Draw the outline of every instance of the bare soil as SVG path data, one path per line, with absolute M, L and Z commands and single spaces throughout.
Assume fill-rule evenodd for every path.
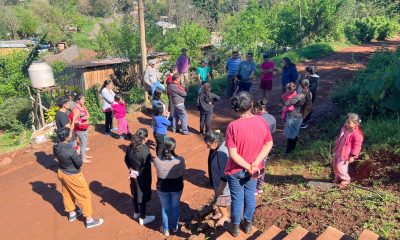
M 158 230 L 161 225 L 160 204 L 155 190 L 147 212 L 155 215 L 157 220 L 147 226 L 141 226 L 132 218 L 133 210 L 131 202 L 127 170 L 123 160 L 124 152 L 129 142 L 124 140 L 117 140 L 102 134 L 100 127 L 95 127 L 89 137 L 89 155 L 94 157 L 93 162 L 83 166 L 83 171 L 92 192 L 94 216 L 104 218 L 105 222 L 100 228 L 85 230 L 82 220 L 69 223 L 63 209 L 60 183 L 55 172 L 57 165 L 52 155 L 52 142 L 32 146 L 11 153 L 0 155 L 0 159 L 11 157 L 13 161 L 10 165 L 0 168 L 0 215 L 3 219 L 0 223 L 0 231 L 3 239 L 164 239 Z M 185 157 L 187 164 L 187 170 L 185 176 L 185 184 L 181 207 L 181 222 L 190 222 L 202 207 L 212 199 L 213 191 L 208 187 L 207 170 L 207 162 L 208 150 L 198 134 L 198 112 L 190 110 L 188 112 L 192 135 L 186 136 L 169 132 L 168 135 L 177 139 L 177 153 Z M 353 73 L 367 61 L 369 56 L 383 45 L 391 47 L 399 45 L 399 39 L 360 46 L 349 47 L 329 56 L 298 65 L 299 71 L 309 64 L 317 64 L 322 78 L 314 111 L 314 117 L 311 123 L 316 124 L 319 116 L 323 115 L 332 108 L 328 95 L 338 80 L 350 80 Z M 265 207 L 257 209 L 256 217 L 257 227 L 264 229 L 275 223 L 276 217 L 285 218 L 287 222 L 297 218 L 290 210 L 277 208 Z M 217 104 L 213 120 L 213 128 L 224 129 L 229 121 L 236 117 L 231 109 L 227 97 Z M 150 129 L 150 117 L 143 112 L 128 115 L 129 126 L 132 132 L 141 126 Z M 280 79 L 276 75 L 271 99 L 272 103 L 270 111 L 279 121 L 280 111 Z M 316 210 L 297 222 L 310 221 L 305 226 L 317 232 L 322 228 L 321 223 L 313 221 L 314 216 L 327 214 L 323 211 Z M 283 145 L 282 124 L 278 124 L 278 129 L 274 136 L 275 146 Z M 261 95 L 255 82 L 252 92 L 257 98 Z M 345 221 L 349 224 L 358 220 L 345 217 L 337 221 Z M 153 189 L 155 189 L 156 175 L 153 168 Z M 188 237 L 188 233 L 181 233 L 180 237 Z M 333 212 L 323 217 L 330 219 Z M 154 155 L 154 142 L 152 142 L 152 150 Z M 289 224 L 282 222 L 283 226 Z

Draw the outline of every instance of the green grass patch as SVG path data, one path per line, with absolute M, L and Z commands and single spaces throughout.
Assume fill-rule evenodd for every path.
M 4 133 L 0 135 L 0 153 L 4 153 L 16 150 L 20 148 L 22 148 L 26 146 L 30 143 L 32 132 L 30 131 L 24 131 L 18 134 L 16 133 Z
M 89 39 L 89 34 L 92 30 L 96 22 L 95 20 L 89 19 L 88 20 L 85 24 L 81 26 L 80 31 L 74 34 L 73 37 L 73 42 L 76 44 L 81 48 L 94 49 L 93 40 L 91 39 Z

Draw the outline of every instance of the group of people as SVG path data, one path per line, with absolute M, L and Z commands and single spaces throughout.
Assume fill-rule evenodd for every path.
M 232 97 L 230 101 L 232 109 L 239 114 L 239 118 L 228 124 L 225 134 L 211 128 L 211 124 L 214 102 L 220 100 L 219 96 L 211 92 L 210 73 L 205 60 L 196 72 L 201 86 L 199 90 L 196 105 L 200 112 L 200 133 L 203 137 L 205 146 L 210 150 L 208 161 L 208 175 L 210 183 L 214 190 L 214 199 L 218 209 L 213 217 L 217 221 L 216 226 L 225 226 L 233 236 L 239 236 L 240 228 L 248 234 L 251 230 L 256 204 L 256 195 L 262 192 L 265 165 L 273 145 L 272 133 L 274 133 L 277 125 L 275 117 L 267 112 L 275 66 L 266 53 L 260 66 L 261 70 L 260 87 L 263 91 L 263 99 L 255 101 L 249 92 L 254 78 L 256 66 L 251 53 L 246 54 L 246 61 L 241 61 L 235 50 L 227 63 L 228 81 L 227 95 Z M 164 81 L 160 81 L 160 76 L 155 68 L 155 62 L 150 62 L 145 80 L 152 98 L 152 128 L 156 146 L 154 157 L 147 146 L 149 135 L 147 128 L 139 128 L 134 134 L 130 133 L 126 116 L 126 105 L 120 96 L 112 91 L 112 81 L 105 80 L 100 94 L 103 102 L 102 109 L 105 115 L 105 134 L 109 135 L 113 129 L 112 120 L 114 115 L 118 122 L 118 135 L 131 141 L 126 151 L 125 160 L 128 172 L 134 210 L 133 217 L 142 225 L 155 221 L 155 215 L 147 215 L 147 205 L 152 197 L 152 165 L 154 165 L 157 175 L 156 191 L 161 203 L 162 226 L 160 230 L 166 236 L 179 231 L 180 201 L 184 187 L 185 158 L 175 152 L 177 143 L 175 139 L 166 135 L 170 126 L 172 132 L 180 132 L 185 135 L 189 134 L 185 104 L 186 91 L 185 87 L 189 82 L 190 59 L 186 54 L 187 50 L 182 48 L 182 53 Z M 82 162 L 90 162 L 86 154 L 87 146 L 87 129 L 90 116 L 84 104 L 85 100 L 83 95 L 77 94 L 72 102 L 70 94 L 59 99 L 60 110 L 56 113 L 57 137 L 53 150 L 54 154 L 59 163 L 58 175 L 63 187 L 62 191 L 65 210 L 69 213 L 68 218 L 71 222 L 81 215 L 86 216 L 86 227 L 91 228 L 103 224 L 103 219 L 93 219 L 89 188 L 81 171 Z M 284 58 L 282 77 L 283 108 L 281 117 L 285 125 L 283 134 L 287 138 L 286 155 L 295 149 L 301 125 L 309 119 L 319 80 L 315 67 L 306 67 L 306 77 L 300 78 L 295 66 L 288 58 Z M 361 149 L 363 137 L 360 127 L 361 120 L 357 114 L 351 113 L 347 115 L 345 123 L 335 144 L 333 165 L 335 178 L 334 182 L 345 188 L 350 182 L 347 165 L 357 159 Z M 168 104 L 161 101 L 164 91 L 168 97 Z M 181 120 L 181 130 L 177 127 Z M 80 207 L 76 209 L 75 202 Z

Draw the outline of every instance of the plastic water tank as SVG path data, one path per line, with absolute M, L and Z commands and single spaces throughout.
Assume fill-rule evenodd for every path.
M 29 77 L 31 81 L 31 86 L 34 88 L 39 88 L 39 89 L 48 87 L 56 85 L 55 84 L 54 75 L 51 66 L 50 66 L 45 62 L 35 62 L 34 61 L 28 69 L 28 71 Z

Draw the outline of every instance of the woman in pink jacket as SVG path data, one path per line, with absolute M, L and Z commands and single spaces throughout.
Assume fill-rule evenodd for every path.
M 128 127 L 128 123 L 125 117 L 126 117 L 126 103 L 124 102 L 119 94 L 118 94 L 114 96 L 114 101 L 111 105 L 112 110 L 113 110 L 114 116 L 117 120 L 118 122 L 118 132 L 119 138 L 122 138 L 122 134 L 126 134 L 124 135 L 128 138 L 130 135 L 129 129 Z
M 349 163 L 355 162 L 353 161 L 358 158 L 362 146 L 363 138 L 363 134 L 360 128 L 361 119 L 358 114 L 353 113 L 349 113 L 346 117 L 345 125 L 343 126 L 337 139 L 333 150 L 334 154 L 333 165 L 335 178 L 333 183 L 339 184 L 341 188 L 345 187 L 349 184 L 351 179 L 348 173 L 348 169 Z

